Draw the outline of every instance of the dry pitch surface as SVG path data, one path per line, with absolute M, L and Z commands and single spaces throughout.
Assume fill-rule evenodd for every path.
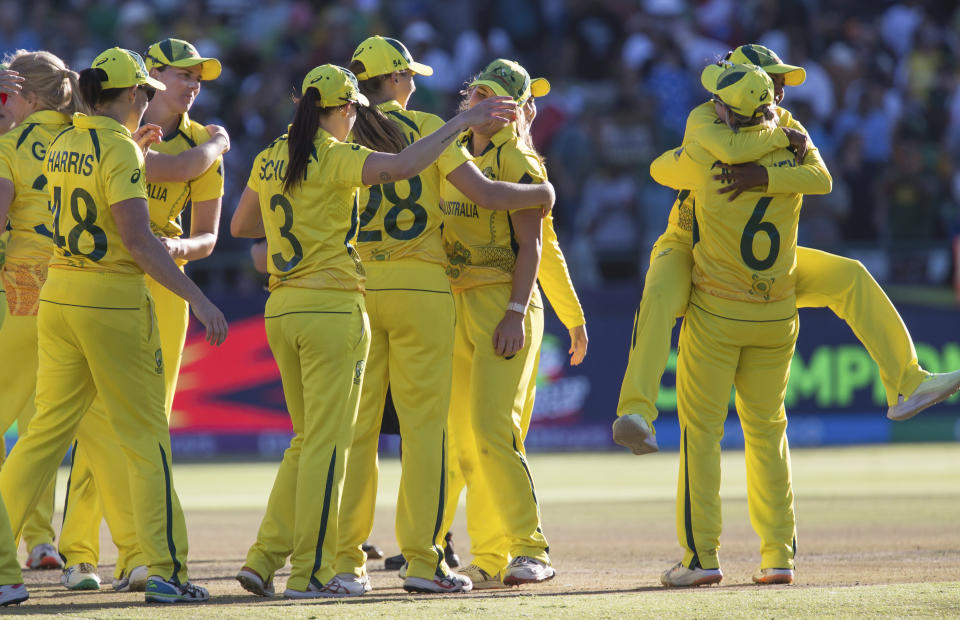
M 116 594 L 106 585 L 100 592 L 72 593 L 59 586 L 59 573 L 26 571 L 32 599 L 18 608 L 6 608 L 3 615 L 145 618 L 308 618 L 329 616 L 370 617 L 480 616 L 593 617 L 672 616 L 798 617 L 813 616 L 960 616 L 960 444 L 865 447 L 793 451 L 799 534 L 797 585 L 757 588 L 749 579 L 759 560 L 759 544 L 747 517 L 743 452 L 730 451 L 724 456 L 722 564 L 725 576 L 722 586 L 692 590 L 668 590 L 658 585 L 659 573 L 681 557 L 675 531 L 676 452 L 638 457 L 621 453 L 532 455 L 531 463 L 558 577 L 547 584 L 461 595 L 410 596 L 394 573 L 382 571 L 382 561 L 370 561 L 373 592 L 357 600 L 297 604 L 248 596 L 233 579 L 256 532 L 276 467 L 273 463 L 180 465 L 175 468 L 175 482 L 188 515 L 191 579 L 209 588 L 215 599 L 204 606 L 146 607 L 140 594 Z M 393 459 L 383 461 L 374 540 L 390 555 L 397 552 L 392 521 L 400 463 Z M 463 561 L 470 560 L 461 507 L 453 535 Z M 103 528 L 101 574 L 109 578 L 116 555 Z M 278 577 L 278 591 L 289 572 Z

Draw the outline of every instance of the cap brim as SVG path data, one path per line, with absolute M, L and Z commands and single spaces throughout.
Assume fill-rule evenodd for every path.
M 531 93 L 533 97 L 537 98 L 545 96 L 551 91 L 551 86 L 548 80 L 544 78 L 536 78 L 531 81 Z
M 368 98 L 363 94 L 358 92 L 356 95 L 356 102 L 362 105 L 369 107 L 370 103 Z
M 190 58 L 170 63 L 169 66 L 180 67 L 193 67 L 197 65 L 201 65 L 201 75 L 200 79 L 204 81 L 215 80 L 221 75 L 222 70 L 222 66 L 219 60 L 212 58 Z
M 418 75 L 427 76 L 432 76 L 434 72 L 433 68 L 427 65 L 413 61 L 415 62 L 410 62 L 408 66 L 411 71 Z
M 164 83 L 147 75 L 144 84 L 148 85 L 154 88 L 159 91 L 165 91 L 166 87 Z
M 791 86 L 796 86 L 802 84 L 805 80 L 805 70 L 801 67 L 780 63 L 761 67 L 766 73 L 776 75 L 783 75 L 785 80 L 785 84 Z
M 717 94 L 717 82 L 721 74 L 725 71 L 727 67 L 714 64 L 710 64 L 704 68 L 701 74 L 701 83 L 705 89 L 714 94 Z
M 513 98 L 503 87 L 502 85 L 490 80 L 477 80 L 469 84 L 469 87 L 485 86 L 491 89 L 495 95 Z

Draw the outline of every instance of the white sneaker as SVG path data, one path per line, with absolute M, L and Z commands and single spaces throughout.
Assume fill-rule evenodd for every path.
M 306 591 L 300 591 L 287 588 L 284 592 L 284 597 L 294 599 L 331 598 L 340 598 L 361 596 L 370 589 L 369 580 L 364 584 L 361 579 L 352 574 L 345 574 L 335 576 L 320 589 L 311 582 Z
M 21 603 L 29 599 L 29 595 L 24 584 L 20 584 L 0 585 L 0 606 L 7 606 Z
M 99 590 L 101 581 L 96 571 L 96 567 L 88 563 L 81 563 L 64 569 L 61 579 L 62 584 L 69 590 Z
M 26 568 L 35 570 L 63 569 L 64 565 L 62 560 L 56 548 L 51 543 L 44 543 L 34 546 L 30 552 L 26 564 Z
M 616 419 L 613 424 L 613 438 L 616 443 L 630 449 L 635 455 L 642 455 L 659 451 L 654 430 L 649 422 L 639 414 L 624 414 Z
M 501 579 L 500 572 L 492 576 L 475 564 L 471 564 L 459 571 L 462 574 L 470 578 L 472 582 L 474 590 L 505 588 L 506 587 Z
M 794 580 L 794 572 L 792 569 L 770 568 L 757 569 L 752 578 L 753 582 L 761 585 L 774 584 L 792 584 Z
M 706 569 L 702 568 L 690 569 L 684 566 L 682 562 L 676 564 L 661 575 L 661 582 L 664 586 L 671 587 L 691 587 L 705 585 L 719 584 L 723 577 L 722 572 L 719 568 L 715 569 Z
M 272 597 L 276 595 L 272 577 L 266 582 L 253 570 L 243 566 L 236 576 L 237 580 L 244 589 L 259 596 L 266 597 Z
M 928 375 L 915 391 L 907 397 L 899 396 L 898 404 L 890 407 L 886 416 L 891 420 L 900 421 L 906 420 L 916 415 L 925 409 L 941 402 L 960 390 L 960 370 L 947 373 L 935 373 Z
M 508 566 L 503 577 L 503 584 L 507 586 L 517 586 L 530 583 L 540 583 L 552 579 L 556 574 L 555 568 L 543 562 L 527 556 L 520 556 L 513 559 Z
M 114 590 L 120 592 L 140 592 L 144 591 L 149 574 L 148 566 L 141 565 L 134 568 L 128 573 L 122 574 L 120 578 L 112 580 L 112 585 Z
M 445 574 L 435 574 L 432 580 L 416 577 L 407 577 L 404 581 L 403 587 L 407 592 L 416 593 L 451 593 L 468 592 L 472 590 L 473 586 L 471 579 L 464 575 L 452 572 Z

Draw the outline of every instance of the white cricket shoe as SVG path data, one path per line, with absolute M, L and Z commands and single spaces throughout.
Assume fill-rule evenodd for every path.
M 306 591 L 293 590 L 288 587 L 284 592 L 284 597 L 294 599 L 331 598 L 340 598 L 361 596 L 370 589 L 369 580 L 365 583 L 359 578 L 352 574 L 344 574 L 335 576 L 320 589 L 311 582 Z
M 506 587 L 503 582 L 499 572 L 495 575 L 491 575 L 476 565 L 472 563 L 459 571 L 462 575 L 469 577 L 472 582 L 474 590 L 494 589 Z
M 517 586 L 532 583 L 540 583 L 551 579 L 555 577 L 556 573 L 555 569 L 551 566 L 539 560 L 526 556 L 518 556 L 511 561 L 507 568 L 503 577 L 503 584 L 507 586 Z
M 925 409 L 941 402 L 960 390 L 960 370 L 947 373 L 933 373 L 926 377 L 913 393 L 906 397 L 900 395 L 897 405 L 892 406 L 888 409 L 887 416 L 890 420 L 901 421 L 906 420 L 916 415 Z
M 62 584 L 69 590 L 99 590 L 101 581 L 97 573 L 94 565 L 87 563 L 81 563 L 65 569 L 61 577 Z
M 26 568 L 35 570 L 63 569 L 64 564 L 56 548 L 51 543 L 42 543 L 34 546 L 30 552 L 26 564 Z
M 243 567 L 236 576 L 236 579 L 245 590 L 262 597 L 274 597 L 276 594 L 272 577 L 265 582 L 255 571 L 247 567 Z
M 720 583 L 723 577 L 722 572 L 719 568 L 713 569 L 696 568 L 691 570 L 680 562 L 675 565 L 663 573 L 660 580 L 663 585 L 669 587 L 692 587 L 704 585 L 710 585 Z
M 121 578 L 112 580 L 112 585 L 114 590 L 120 592 L 140 592 L 145 591 L 146 583 L 149 576 L 149 571 L 147 565 L 141 565 L 132 569 L 129 573 L 121 574 Z
M 649 422 L 639 414 L 624 414 L 616 419 L 613 424 L 613 438 L 616 443 L 630 449 L 635 455 L 642 455 L 659 451 L 654 430 Z
M 794 572 L 792 569 L 770 568 L 763 568 L 756 571 L 752 578 L 754 583 L 763 585 L 774 584 L 792 584 L 794 580 Z
M 29 599 L 29 595 L 24 583 L 0 586 L 0 606 L 17 605 Z
M 473 586 L 471 579 L 464 575 L 452 572 L 444 574 L 436 573 L 432 580 L 411 576 L 405 578 L 403 585 L 404 590 L 413 593 L 453 593 L 468 592 L 472 590 Z

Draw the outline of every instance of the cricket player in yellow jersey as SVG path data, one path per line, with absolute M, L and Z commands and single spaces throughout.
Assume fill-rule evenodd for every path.
M 555 577 L 541 525 L 540 512 L 523 445 L 524 432 L 520 423 L 529 384 L 532 380 L 543 330 L 542 300 L 535 284 L 540 263 L 541 227 L 540 214 L 533 210 L 495 212 L 482 208 L 446 180 L 440 188 L 445 219 L 443 235 L 447 266 L 457 311 L 452 390 L 448 428 L 451 459 L 456 459 L 467 484 L 468 496 L 482 484 L 481 494 L 496 489 L 495 513 L 483 516 L 499 523 L 509 542 L 510 565 L 501 565 L 501 557 L 475 557 L 473 563 L 489 575 L 502 574 L 505 585 L 541 582 Z M 527 141 L 529 128 L 522 113 L 515 122 L 474 125 L 458 141 L 488 178 L 523 183 L 538 183 L 547 180 L 543 164 Z M 487 97 L 506 94 L 522 106 L 530 96 L 541 96 L 549 92 L 549 83 L 541 78 L 532 81 L 524 68 L 513 61 L 498 59 L 489 64 L 470 85 L 466 107 L 480 104 Z M 440 162 L 441 176 L 448 172 L 449 158 L 446 153 Z
M 77 74 L 69 70 L 60 58 L 46 51 L 27 52 L 21 50 L 8 58 L 10 65 L 25 81 L 20 91 L 9 95 L 4 108 L 17 128 L 0 137 L 0 226 L 6 228 L 9 221 L 10 235 L 3 270 L 0 275 L 8 292 L 8 319 L 0 334 L 0 374 L 5 382 L 0 418 L 0 431 L 5 431 L 16 420 L 21 439 L 28 431 L 29 420 L 33 418 L 37 361 L 37 317 L 38 297 L 54 247 L 47 184 L 42 168 L 46 148 L 53 138 L 70 125 L 73 112 L 84 110 L 77 87 Z M 23 527 L 23 535 L 29 551 L 27 568 L 58 569 L 64 566 L 53 543 L 54 535 L 51 520 L 54 508 L 54 484 L 52 480 L 37 507 Z
M 27 437 L 17 443 L 0 475 L 0 491 L 7 505 L 14 535 L 19 535 L 26 515 L 32 510 L 74 436 L 89 428 L 91 417 L 103 432 L 113 431 L 127 456 L 135 529 L 150 572 L 145 594 L 148 602 L 203 601 L 210 597 L 205 590 L 187 582 L 185 524 L 171 482 L 169 433 L 163 409 L 163 364 L 152 301 L 143 279 L 144 271 L 188 300 L 206 329 L 210 344 L 222 343 L 228 329 L 222 314 L 178 268 L 150 229 L 142 152 L 131 137 L 130 129 L 138 126 L 149 99 L 165 85 L 149 77 L 139 54 L 113 47 L 99 55 L 80 75 L 79 88 L 93 116 L 75 115 L 73 127 L 62 132 L 48 147 L 44 167 L 54 214 L 54 241 L 57 246 L 41 293 L 38 326 L 39 363 L 37 385 L 37 410 Z M 105 407 L 87 410 L 96 396 Z
M 809 143 L 801 163 L 813 163 L 822 173 L 809 175 L 791 191 L 780 193 L 746 191 L 731 200 L 718 191 L 727 180 L 719 171 L 727 166 L 695 142 L 689 141 L 683 146 L 660 156 L 651 165 L 652 179 L 671 188 L 691 187 L 695 197 L 693 248 L 693 287 L 681 334 L 678 368 L 678 408 L 681 430 L 681 459 L 677 501 L 678 540 L 685 551 L 682 561 L 664 573 L 660 581 L 666 586 L 692 586 L 717 583 L 722 579 L 718 555 L 721 526 L 720 496 L 720 444 L 731 386 L 737 389 L 737 410 L 744 430 L 748 503 L 752 525 L 761 539 L 761 565 L 753 580 L 759 583 L 792 583 L 796 534 L 784 398 L 799 325 L 795 300 L 797 227 L 803 193 L 829 193 L 832 182 L 815 147 Z M 700 82 L 713 94 L 719 119 L 742 133 L 774 121 L 772 80 L 760 67 L 727 63 L 705 67 Z M 760 165 L 796 167 L 796 153 L 777 147 L 757 160 Z
M 259 595 L 273 595 L 273 576 L 290 555 L 292 569 L 284 596 L 299 599 L 363 595 L 370 584 L 354 575 L 337 575 L 334 569 L 337 547 L 339 511 L 347 452 L 351 446 L 369 342 L 369 325 L 363 299 L 365 273 L 359 256 L 352 243 L 359 229 L 358 187 L 413 178 L 432 163 L 464 127 L 493 118 L 505 118 L 516 110 L 510 101 L 495 100 L 478 109 L 462 113 L 447 124 L 396 154 L 374 152 L 358 144 L 345 143 L 357 117 L 356 105 L 369 105 L 351 71 L 332 65 L 321 65 L 306 75 L 294 119 L 287 135 L 281 136 L 259 154 L 230 226 L 233 236 L 267 237 L 271 294 L 265 309 L 267 336 L 279 367 L 295 435 L 284 455 L 258 536 L 237 578 L 243 587 Z M 452 573 L 445 575 L 447 591 L 470 590 L 470 581 Z M 437 578 L 406 582 L 405 589 L 430 588 Z
M 208 257 L 216 243 L 224 182 L 221 156 L 214 161 L 201 160 L 197 169 L 180 171 L 180 180 L 173 180 L 163 169 L 157 175 L 154 159 L 147 159 L 146 168 L 151 227 L 181 269 L 189 261 Z M 175 39 L 166 39 L 150 46 L 145 63 L 152 77 L 167 86 L 150 101 L 143 122 L 160 128 L 163 139 L 150 145 L 151 151 L 171 156 L 180 155 L 211 139 L 211 130 L 191 120 L 188 113 L 199 92 L 201 81 L 216 79 L 222 68 L 217 59 L 201 57 L 190 43 Z M 74 447 L 67 506 L 59 549 L 69 566 L 97 565 L 99 532 L 102 513 L 90 457 L 95 451 L 98 462 L 114 462 L 110 467 L 122 473 L 123 453 L 115 444 L 82 445 L 78 442 Z M 154 302 L 164 364 L 166 418 L 170 417 L 188 324 L 189 308 L 185 300 L 147 276 L 147 287 Z M 118 591 L 141 590 L 146 586 L 147 570 L 139 549 L 126 547 L 122 541 L 130 539 L 133 525 L 129 499 L 115 489 L 102 503 L 112 512 L 108 520 L 120 551 L 113 584 Z M 182 212 L 191 205 L 191 229 L 189 237 L 184 238 L 180 220 Z M 78 575 L 71 580 L 99 581 L 95 574 Z M 120 480 L 111 485 L 121 489 L 129 487 Z M 193 160 L 179 158 L 185 169 Z
M 435 164 L 406 181 L 361 188 L 357 247 L 366 270 L 366 305 L 371 327 L 371 343 L 341 503 L 339 539 L 336 572 L 344 578 L 367 579 L 362 544 L 370 535 L 373 524 L 377 484 L 377 445 L 388 384 L 400 419 L 403 466 L 397 508 L 397 539 L 408 565 L 405 574 L 413 591 L 446 592 L 450 587 L 440 537 L 445 484 L 445 437 L 450 396 L 455 314 L 441 238 L 440 172 Z M 435 115 L 406 109 L 415 88 L 414 75 L 432 75 L 432 69 L 413 60 L 403 43 L 376 35 L 359 44 L 349 68 L 358 75 L 360 91 L 377 107 L 360 109 L 353 130 L 354 141 L 379 151 L 396 152 L 443 127 L 444 121 Z M 505 210 L 553 203 L 553 190 L 549 184 L 531 185 L 490 181 L 465 157 L 446 177 L 488 208 Z M 451 143 L 454 156 L 464 151 Z
M 570 365 L 579 365 L 586 355 L 588 342 L 585 317 L 570 276 L 553 224 L 553 218 L 551 214 L 542 222 L 542 255 L 537 278 L 552 306 L 570 335 Z M 488 488 L 482 486 L 472 488 L 467 500 L 467 525 L 473 556 L 486 558 L 486 565 L 507 565 L 510 560 L 509 554 L 510 544 L 496 520 L 489 518 L 496 514 L 495 497 L 485 492 Z M 458 459 L 452 459 L 449 469 L 447 497 L 444 526 L 440 531 L 446 531 L 454 520 L 461 493 L 466 484 Z M 540 353 L 540 348 L 535 352 L 535 363 L 532 375 L 534 379 L 529 382 L 520 420 L 521 436 L 524 441 L 533 415 Z M 502 581 L 502 573 L 490 574 L 473 562 L 461 571 L 473 581 L 475 589 L 489 589 L 505 587 Z M 531 95 L 522 107 L 527 125 L 531 125 L 536 115 L 535 98 Z
M 808 248 L 798 247 L 796 292 L 798 307 L 828 307 L 847 322 L 877 364 L 889 403 L 888 418 L 903 421 L 952 395 L 960 386 L 960 371 L 932 374 L 921 369 L 910 334 L 892 303 L 864 266 L 858 261 Z M 691 243 L 693 195 L 687 187 L 680 191 L 670 213 L 668 227 L 653 247 L 642 298 L 635 317 L 627 369 L 623 381 L 613 433 L 615 441 L 639 454 L 658 451 L 653 424 L 657 416 L 656 402 L 659 385 L 670 351 L 670 335 L 677 316 L 683 315 L 691 292 L 687 275 L 692 269 Z M 806 130 L 784 107 L 775 107 L 777 124 L 757 131 L 735 133 L 718 121 L 712 101 L 696 107 L 688 118 L 684 141 L 694 140 L 719 160 L 736 165 L 726 170 L 732 182 L 725 190 L 772 185 L 775 190 L 788 189 L 816 171 L 808 165 L 779 168 L 749 165 L 773 147 L 805 148 Z M 784 86 L 804 83 L 804 69 L 783 63 L 775 53 L 759 44 L 748 44 L 737 48 L 726 57 L 730 62 L 756 64 L 766 71 L 775 84 L 775 104 L 784 98 Z

